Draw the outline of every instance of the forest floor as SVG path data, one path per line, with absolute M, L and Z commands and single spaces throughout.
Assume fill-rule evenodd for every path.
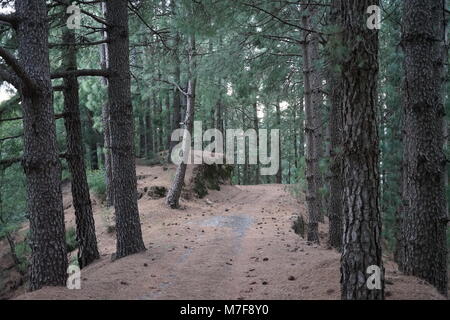
M 184 199 L 180 210 L 169 210 L 164 204 L 164 198 L 153 200 L 144 195 L 139 201 L 143 236 L 147 251 L 112 262 L 111 257 L 115 250 L 115 234 L 109 230 L 111 213 L 104 209 L 98 200 L 93 201 L 101 259 L 82 270 L 81 290 L 48 287 L 32 293 L 24 293 L 23 287 L 14 294 L 17 299 L 226 299 L 340 299 L 339 278 L 340 254 L 326 246 L 327 223 L 320 226 L 321 245 L 312 245 L 293 232 L 292 223 L 296 215 L 305 215 L 305 207 L 291 196 L 287 186 L 278 185 L 239 186 L 223 185 L 220 191 L 212 191 L 203 199 L 192 198 L 188 200 Z M 386 295 L 388 299 L 444 299 L 434 288 L 417 278 L 403 276 L 396 269 L 396 265 L 385 256 L 386 274 Z M 137 165 L 138 189 L 153 186 L 168 186 L 174 174 L 174 166 L 156 166 L 150 167 Z M 66 225 L 74 226 L 73 210 L 71 203 L 70 188 L 64 187 L 64 200 L 66 211 Z

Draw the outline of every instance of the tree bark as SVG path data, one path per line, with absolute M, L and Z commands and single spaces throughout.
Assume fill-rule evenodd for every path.
M 279 143 L 280 147 L 279 154 L 278 163 L 279 161 L 279 166 L 278 170 L 276 174 L 276 183 L 278 184 L 282 184 L 282 152 L 281 143 L 280 143 Z M 276 121 L 277 129 L 279 129 L 281 133 L 281 117 L 280 103 L 281 102 L 277 101 L 276 108 Z M 279 142 L 281 142 L 281 141 L 281 134 L 279 138 L 280 140 Z
M 192 134 L 194 117 L 195 107 L 196 75 L 195 76 L 196 68 L 195 56 L 196 54 L 196 47 L 195 36 L 191 35 L 189 39 L 189 77 L 187 95 L 187 106 L 186 115 L 184 123 L 185 130 L 191 134 Z M 166 204 L 173 209 L 179 208 L 179 200 L 184 182 L 187 165 L 184 161 L 177 167 L 176 175 L 166 198 Z M 185 154 L 187 147 L 184 146 L 191 143 L 190 139 L 187 139 L 186 133 L 183 138 L 184 143 L 183 154 Z
M 257 137 L 256 142 L 257 152 L 256 159 L 257 163 L 256 166 L 255 183 L 256 185 L 260 184 L 260 175 L 259 156 L 259 127 L 258 108 L 257 103 L 256 101 L 253 105 L 253 111 L 254 127 Z M 217 128 L 223 132 L 223 128 L 219 129 L 220 128 Z
M 173 113 L 171 127 L 172 132 L 180 128 L 181 118 L 181 94 L 177 88 L 173 88 Z M 178 56 L 178 51 L 175 54 L 175 61 L 174 80 L 178 85 L 181 81 L 181 75 L 180 60 Z M 169 147 L 169 151 L 168 155 L 169 163 L 171 160 L 171 153 L 177 141 L 170 141 Z M 177 32 L 175 43 L 177 47 L 180 42 L 180 37 Z M 170 135 L 169 138 L 171 140 Z
M 74 209 L 75 209 L 77 241 L 78 245 L 78 262 L 81 269 L 100 257 L 99 256 L 95 231 L 95 226 L 85 168 L 82 132 L 79 104 L 79 87 L 77 78 L 74 76 L 64 77 L 64 102 L 65 124 L 67 136 L 67 148 L 66 157 L 72 178 L 71 185 Z M 73 44 L 65 46 L 63 53 L 63 66 L 66 71 L 77 70 L 76 46 L 75 45 L 76 41 L 74 32 L 68 29 L 63 32 L 62 43 Z
M 145 129 L 146 131 L 145 122 L 145 115 L 143 110 L 140 110 L 138 117 L 139 127 L 139 157 L 141 158 L 145 157 L 146 145 L 146 140 L 145 142 L 146 136 Z
M 27 201 L 30 224 L 30 240 L 31 254 L 29 276 L 29 287 L 32 291 L 47 286 L 54 286 L 65 285 L 68 265 L 65 238 L 65 231 L 61 184 L 61 168 L 57 146 L 52 99 L 52 86 L 50 76 L 50 69 L 48 43 L 47 7 L 44 1 L 34 0 L 15 1 L 16 13 L 20 19 L 17 26 L 18 52 L 24 70 L 36 87 L 32 90 L 25 88 L 21 92 L 23 115 L 24 139 L 24 152 L 22 162 L 26 177 L 27 193 Z
M 324 187 L 324 181 L 320 166 L 321 161 L 324 157 L 324 152 L 323 133 L 324 129 L 323 120 L 323 96 L 322 92 L 323 80 L 322 73 L 319 67 L 320 63 L 319 46 L 319 37 L 317 33 L 312 33 L 309 38 L 308 45 L 311 51 L 309 56 L 310 60 L 309 69 L 309 73 L 311 80 L 311 103 L 313 122 L 313 129 L 315 149 L 316 154 L 315 158 L 314 173 L 314 178 L 316 181 L 316 191 L 319 216 L 319 222 L 324 222 L 324 210 L 325 206 L 323 193 Z M 309 9 L 310 15 L 309 20 L 307 24 L 309 29 L 313 29 L 312 18 L 317 15 L 316 9 Z
M 443 102 L 442 79 L 444 68 L 444 16 L 445 1 L 425 0 L 409 0 L 403 2 L 403 24 L 402 45 L 405 56 L 404 61 L 405 79 L 404 92 L 406 127 L 404 139 L 405 151 L 410 155 L 404 160 L 405 171 L 403 228 L 403 270 L 406 274 L 416 276 L 426 280 L 438 289 L 442 294 L 447 295 L 447 262 L 446 231 L 448 222 L 445 184 L 446 178 L 446 157 L 444 151 L 444 121 L 445 111 Z
M 341 299 L 364 300 L 368 299 L 373 300 L 384 299 L 384 272 L 381 248 L 381 221 L 379 203 L 380 194 L 379 185 L 379 141 L 377 129 L 377 90 L 378 68 L 378 30 L 371 30 L 367 28 L 367 8 L 372 5 L 380 5 L 379 0 L 340 0 L 339 22 L 341 31 L 343 49 L 345 53 L 341 58 L 342 91 L 343 95 L 342 108 L 343 129 L 342 134 L 343 198 L 343 209 L 344 225 L 343 246 L 341 262 Z M 369 289 L 367 285 L 368 276 L 367 271 L 369 266 L 377 266 L 380 271 L 380 289 Z
M 110 125 L 114 198 L 116 222 L 117 249 L 115 257 L 119 258 L 145 250 L 142 234 L 137 199 L 137 183 L 134 154 L 133 113 L 131 98 L 131 78 L 130 73 L 128 19 L 127 1 L 107 1 L 106 6 L 106 18 L 108 26 L 108 36 L 109 40 L 108 47 L 110 73 L 108 91 L 110 114 Z
M 109 104 L 108 102 L 103 105 L 102 111 L 102 119 L 103 127 L 104 143 L 105 165 L 105 173 L 106 195 L 106 206 L 109 207 L 114 206 L 114 199 L 113 176 L 113 171 L 111 149 L 111 145 L 110 122 L 110 117 Z
M 339 71 L 338 60 L 336 56 L 337 46 L 342 40 L 337 32 L 328 40 L 328 52 L 329 64 L 328 73 L 330 110 L 329 119 L 330 145 L 330 196 L 328 213 L 329 219 L 329 242 L 330 246 L 340 251 L 342 246 L 342 192 L 343 188 L 342 177 L 342 111 L 342 80 Z M 333 2 L 330 12 L 330 19 L 329 24 L 335 27 L 338 21 L 339 9 L 336 5 L 336 2 Z
M 312 94 L 311 72 L 312 68 L 311 63 L 311 55 L 310 34 L 305 33 L 302 46 L 303 50 L 304 93 L 305 97 L 305 126 L 306 152 L 305 156 L 306 162 L 306 171 L 307 187 L 306 198 L 308 214 L 308 227 L 307 240 L 313 242 L 319 243 L 320 242 L 318 230 L 318 225 L 320 217 L 320 207 L 319 203 L 320 199 L 318 196 L 317 183 L 316 175 L 318 171 L 317 154 L 317 148 L 315 130 L 316 121 L 313 107 Z M 305 28 L 310 28 L 310 16 L 303 16 L 302 21 Z
M 147 99 L 146 104 L 145 118 L 146 134 L 146 156 L 147 158 L 151 158 L 154 152 L 153 143 L 153 129 L 151 113 L 152 113 L 151 109 L 152 107 L 149 99 Z

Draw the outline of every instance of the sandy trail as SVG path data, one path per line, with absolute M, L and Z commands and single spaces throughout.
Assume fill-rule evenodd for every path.
M 182 210 L 170 210 L 165 207 L 163 199 L 153 200 L 143 198 L 139 202 L 144 240 L 148 251 L 111 262 L 110 257 L 115 248 L 114 234 L 107 234 L 100 208 L 96 208 L 96 222 L 102 259 L 82 270 L 82 290 L 70 290 L 63 288 L 45 288 L 36 292 L 20 295 L 19 299 L 232 299 L 339 299 L 339 254 L 326 246 L 326 225 L 321 226 L 322 245 L 318 246 L 310 244 L 294 233 L 291 227 L 293 214 L 305 214 L 304 206 L 295 201 L 283 185 L 235 186 L 222 186 L 221 191 L 212 191 L 203 199 L 184 201 Z M 416 278 L 402 276 L 395 271 L 395 265 L 387 261 L 387 296 L 391 299 L 442 299 L 434 289 Z M 172 173 L 165 170 L 138 166 L 138 174 L 143 175 L 139 182 L 139 187 L 157 184 L 168 184 Z M 69 211 L 65 223 L 74 223 Z

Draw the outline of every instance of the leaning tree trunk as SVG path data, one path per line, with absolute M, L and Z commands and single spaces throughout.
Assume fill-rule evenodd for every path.
M 310 73 L 311 75 L 311 57 L 310 34 L 305 33 L 302 46 L 303 50 L 303 63 L 304 81 L 305 103 L 305 126 L 306 152 L 305 156 L 306 164 L 306 171 L 307 187 L 306 198 L 308 214 L 308 225 L 307 240 L 318 243 L 320 240 L 319 238 L 318 225 L 320 217 L 320 198 L 318 197 L 317 180 L 315 177 L 318 171 L 316 143 L 315 142 L 315 124 L 316 124 L 312 100 L 312 87 Z M 311 18 L 303 15 L 303 24 L 307 29 L 310 25 L 309 20 Z
M 133 129 L 133 111 L 131 99 L 131 79 L 130 75 L 128 19 L 127 1 L 106 1 L 106 18 L 108 26 L 109 78 L 108 92 L 110 113 L 110 125 L 114 198 L 116 222 L 117 250 L 115 257 L 119 258 L 145 250 L 141 229 L 137 198 L 137 184 L 134 154 Z
M 65 237 L 65 231 L 61 184 L 61 167 L 58 154 L 52 97 L 52 86 L 50 78 L 50 69 L 48 43 L 47 7 L 44 1 L 36 0 L 15 1 L 16 12 L 20 20 L 17 27 L 18 51 L 24 70 L 35 84 L 35 90 L 24 89 L 21 94 L 23 114 L 24 140 L 24 152 L 22 162 L 26 177 L 27 193 L 27 201 L 30 224 L 30 240 L 31 254 L 29 276 L 29 286 L 31 290 L 37 290 L 44 286 L 65 285 L 68 265 Z
M 100 257 L 99 256 L 95 231 L 95 226 L 85 168 L 81 120 L 80 120 L 79 97 L 79 86 L 76 76 L 68 76 L 64 78 L 64 90 L 63 88 L 64 102 L 65 124 L 67 136 L 67 148 L 66 157 L 72 178 L 71 185 L 76 221 L 76 229 L 78 248 L 78 262 L 81 269 Z M 67 44 L 63 53 L 63 67 L 67 71 L 77 70 L 76 45 L 75 33 L 68 29 L 63 33 L 62 42 Z
M 341 262 L 341 293 L 342 299 L 384 299 L 384 272 L 381 248 L 381 221 L 379 203 L 380 194 L 379 185 L 379 139 L 377 129 L 377 89 L 378 67 L 378 30 L 371 30 L 367 28 L 367 8 L 371 5 L 379 5 L 379 0 L 340 0 L 339 20 L 342 38 L 342 42 L 345 52 L 340 63 L 342 79 L 342 117 L 343 121 L 342 142 L 343 188 L 343 209 L 344 227 L 343 246 Z M 375 266 L 380 269 L 379 279 L 380 288 L 369 289 L 367 271 L 370 266 Z
M 404 64 L 405 76 L 404 95 L 407 130 L 404 134 L 405 151 L 410 155 L 405 160 L 405 180 L 403 228 L 403 271 L 407 274 L 417 276 L 426 280 L 433 285 L 443 294 L 447 295 L 447 262 L 446 231 L 448 222 L 445 185 L 446 159 L 443 148 L 445 139 L 443 132 L 445 111 L 443 103 L 442 87 L 444 41 L 444 1 L 428 0 L 408 0 L 403 3 L 403 27 L 402 44 L 405 55 Z
M 195 40 L 195 36 L 191 34 L 189 42 L 190 47 L 189 52 L 189 77 L 187 95 L 187 103 L 186 114 L 184 123 L 185 129 L 185 133 L 183 137 L 183 154 L 184 160 L 187 160 L 188 145 L 192 142 L 187 138 L 191 135 L 193 128 L 195 105 L 196 78 L 195 71 L 196 66 L 195 59 L 196 49 Z M 177 168 L 176 174 L 174 180 L 166 198 L 166 203 L 170 208 L 175 209 L 179 207 L 179 201 L 184 183 L 185 176 L 187 165 L 186 161 L 182 161 Z

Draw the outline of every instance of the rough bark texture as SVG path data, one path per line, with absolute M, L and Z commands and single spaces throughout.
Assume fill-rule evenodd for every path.
M 311 47 L 310 43 L 311 35 L 305 33 L 303 40 L 303 63 L 304 83 L 305 105 L 305 128 L 306 152 L 305 156 L 306 164 L 306 171 L 307 187 L 306 198 L 308 214 L 308 228 L 307 237 L 308 241 L 319 242 L 319 238 L 318 225 L 320 217 L 320 209 L 317 187 L 317 180 L 315 177 L 318 171 L 317 153 L 315 139 L 315 125 L 316 123 L 312 100 L 311 65 Z M 302 18 L 304 27 L 309 29 L 310 25 L 310 16 L 303 16 Z
M 104 148 L 105 160 L 104 164 L 105 168 L 105 173 L 106 195 L 106 206 L 110 207 L 114 205 L 114 199 L 113 176 L 113 171 L 111 149 L 111 145 L 110 122 L 110 117 L 109 104 L 105 103 L 102 109 L 102 118 L 104 141 Z
M 337 47 L 341 41 L 338 32 L 330 37 L 328 43 L 328 50 L 329 66 L 328 73 L 330 110 L 329 123 L 330 147 L 330 176 L 329 180 L 330 188 L 330 192 L 328 212 L 329 222 L 329 242 L 330 246 L 340 251 L 342 246 L 342 192 L 343 188 L 342 179 L 342 156 L 341 152 L 342 134 L 342 98 L 341 77 L 336 55 Z M 338 20 L 339 9 L 334 2 L 330 12 L 330 18 L 329 22 L 331 26 L 335 26 Z
M 322 92 L 323 80 L 322 74 L 320 68 L 319 41 L 319 37 L 317 33 L 312 33 L 310 37 L 308 44 L 311 51 L 309 56 L 310 60 L 309 69 L 309 73 L 311 81 L 311 105 L 313 116 L 313 131 L 316 156 L 314 168 L 314 178 L 316 181 L 316 188 L 317 202 L 319 214 L 319 221 L 323 223 L 324 221 L 324 209 L 325 207 L 324 198 L 322 194 L 324 189 L 324 179 L 320 167 L 320 163 L 324 156 L 324 150 L 323 133 L 324 129 L 323 120 L 323 96 Z M 313 29 L 312 18 L 317 15 L 316 11 L 310 8 L 311 16 L 307 25 L 309 29 Z
M 402 228 L 403 236 L 403 271 L 407 274 L 414 275 L 426 280 L 436 287 L 443 294 L 447 295 L 447 263 L 446 230 L 448 221 L 445 189 L 446 157 L 444 153 L 444 119 L 445 113 L 442 92 L 442 76 L 444 69 L 444 1 L 428 0 L 409 0 L 403 2 L 403 25 L 402 44 L 405 55 L 404 65 L 405 75 L 404 93 L 406 125 L 404 141 L 405 149 L 408 155 L 404 162 L 404 211 Z
M 61 186 L 61 168 L 58 155 L 52 100 L 52 86 L 50 78 L 50 68 L 48 46 L 47 8 L 44 1 L 36 0 L 15 1 L 16 12 L 21 19 L 17 27 L 17 34 L 19 58 L 25 71 L 35 84 L 36 90 L 23 89 L 21 96 L 22 101 L 24 136 L 24 152 L 22 162 L 26 177 L 27 191 L 27 201 L 30 224 L 30 240 L 31 254 L 29 276 L 29 289 L 36 290 L 47 285 L 65 285 L 67 275 L 66 273 L 68 264 L 65 240 L 65 230 Z
M 173 112 L 171 124 L 171 128 L 172 130 L 169 135 L 169 139 L 171 140 L 171 133 L 175 130 L 180 128 L 181 118 L 181 94 L 177 88 L 173 88 Z M 181 75 L 180 60 L 178 56 L 178 51 L 175 54 L 175 63 L 174 78 L 176 83 L 179 84 L 181 81 Z M 177 142 L 175 141 L 170 141 L 169 146 L 169 150 L 168 157 L 170 163 L 171 159 L 171 153 L 173 149 Z M 179 36 L 177 32 L 175 42 L 178 47 L 180 41 Z
M 67 136 L 67 148 L 66 157 L 71 175 L 71 187 L 76 220 L 76 229 L 78 248 L 78 261 L 81 269 L 100 257 L 99 256 L 95 231 L 95 226 L 85 168 L 81 121 L 80 119 L 79 98 L 79 87 L 77 78 L 74 76 L 64 77 L 64 91 L 63 89 L 64 101 L 65 125 Z M 63 66 L 66 71 L 76 70 L 77 66 L 76 49 L 75 45 L 76 41 L 74 32 L 68 29 L 64 33 L 62 39 L 62 43 L 73 44 L 65 47 L 63 54 Z
M 110 207 L 114 205 L 114 200 L 112 180 L 112 164 L 111 147 L 110 124 L 110 113 L 109 106 L 108 102 L 103 105 L 102 110 L 103 139 L 103 147 L 105 175 L 106 193 L 106 206 Z M 108 49 L 107 44 L 100 44 L 100 56 L 101 66 L 102 70 L 108 70 L 109 66 Z M 104 17 L 106 14 L 106 3 L 100 3 L 100 9 Z M 108 78 L 102 78 L 102 82 L 104 85 L 108 85 Z M 107 39 L 107 32 L 103 30 L 102 35 L 102 39 Z
M 343 248 L 341 262 L 341 291 L 342 299 L 384 299 L 384 272 L 381 248 L 381 221 L 379 203 L 379 141 L 377 129 L 377 89 L 378 67 L 378 31 L 367 29 L 367 8 L 371 5 L 379 5 L 379 1 L 367 0 L 340 0 L 339 20 L 345 53 L 342 57 L 341 64 L 343 102 L 342 106 L 343 128 L 343 209 L 344 225 Z M 369 290 L 366 284 L 368 277 L 367 270 L 369 266 L 376 266 L 380 268 L 381 289 Z
M 133 132 L 133 110 L 131 100 L 129 48 L 128 19 L 127 1 L 107 1 L 106 6 L 106 18 L 108 25 L 108 42 L 109 69 L 110 73 L 108 91 L 110 114 L 110 120 L 114 201 L 116 221 L 117 250 L 115 258 L 119 258 L 145 250 L 142 236 L 137 199 L 137 186 L 134 153 Z
M 196 48 L 195 43 L 195 37 L 191 34 L 189 42 L 190 47 L 189 52 L 189 76 L 187 96 L 187 103 L 186 114 L 184 124 L 184 128 L 192 135 L 194 117 L 195 105 L 196 75 L 194 74 L 196 66 L 195 61 Z M 184 182 L 187 165 L 184 161 L 177 167 L 176 175 L 166 198 L 166 203 L 170 208 L 175 209 L 179 207 L 179 200 Z M 191 144 L 190 140 L 188 141 L 186 134 L 183 138 L 183 144 Z M 184 145 L 183 145 L 183 155 L 187 149 Z

